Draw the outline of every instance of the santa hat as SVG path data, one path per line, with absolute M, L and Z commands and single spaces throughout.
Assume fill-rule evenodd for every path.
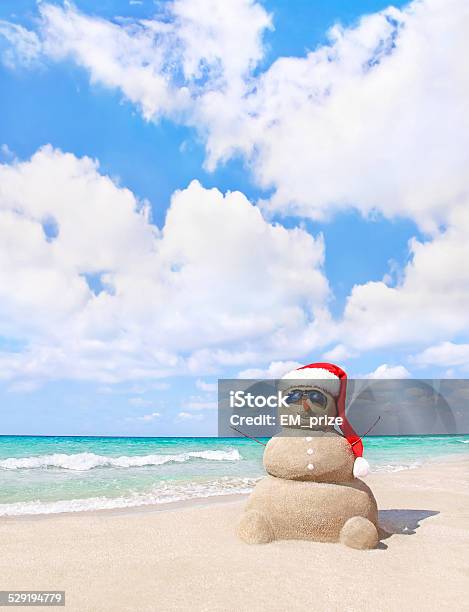
M 335 398 L 337 407 L 338 417 L 342 418 L 341 430 L 347 440 L 351 445 L 355 458 L 353 473 L 355 477 L 362 477 L 367 475 L 369 471 L 369 464 L 363 457 L 363 443 L 360 437 L 356 433 L 346 417 L 345 412 L 345 407 L 347 380 L 347 376 L 344 370 L 334 364 L 326 363 L 313 363 L 291 371 L 282 377 L 280 384 L 280 388 L 284 390 L 298 386 L 302 383 L 306 385 L 313 384 L 327 392 Z

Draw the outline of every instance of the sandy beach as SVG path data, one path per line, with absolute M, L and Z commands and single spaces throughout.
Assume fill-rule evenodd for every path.
M 371 551 L 357 551 L 335 544 L 286 541 L 250 547 L 236 539 L 235 528 L 246 498 L 233 496 L 184 505 L 167 505 L 156 508 L 0 519 L 0 554 L 1 590 L 66 590 L 66 609 L 79 611 L 212 610 L 335 610 L 339 611 L 390 610 L 467 610 L 469 593 L 469 460 L 457 459 L 394 473 L 373 474 L 366 480 L 374 491 L 380 510 L 380 524 L 387 532 L 378 549 Z

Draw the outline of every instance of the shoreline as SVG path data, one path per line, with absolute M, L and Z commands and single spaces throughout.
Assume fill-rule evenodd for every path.
M 166 502 L 143 504 L 123 507 L 109 508 L 82 509 L 74 511 L 36 513 L 0 516 L 0 521 L 10 521 L 47 520 L 56 517 L 62 517 L 88 515 L 118 515 L 123 516 L 127 515 L 153 513 L 169 512 L 187 508 L 208 506 L 245 501 L 249 497 L 249 493 L 226 493 L 228 494 L 209 495 L 205 497 L 197 497 L 181 500 Z M 443 457 L 438 457 L 430 459 L 419 465 L 392 471 L 371 472 L 364 480 L 372 488 L 382 480 L 390 476 L 429 469 L 433 466 L 451 465 L 460 463 L 466 464 L 469 473 L 469 456 L 463 456 L 459 454 L 453 454 Z
M 121 516 L 160 513 L 181 510 L 188 508 L 193 508 L 210 506 L 214 505 L 239 502 L 248 498 L 249 494 L 236 493 L 234 494 L 218 495 L 168 502 L 131 506 L 120 508 L 107 508 L 50 513 L 44 513 L 17 515 L 0 516 L 0 523 L 4 521 L 47 520 L 60 517 L 85 516 L 117 515 Z

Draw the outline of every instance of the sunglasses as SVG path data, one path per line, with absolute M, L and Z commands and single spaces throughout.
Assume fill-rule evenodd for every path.
M 324 394 L 317 390 L 305 390 L 295 389 L 288 392 L 285 402 L 289 404 L 297 403 L 304 397 L 310 400 L 311 403 L 318 404 L 324 408 L 327 404 L 327 398 Z

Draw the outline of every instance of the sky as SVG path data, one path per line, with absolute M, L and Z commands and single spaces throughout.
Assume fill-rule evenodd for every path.
M 466 378 L 469 371 L 469 222 L 467 165 L 469 161 L 469 70 L 461 58 L 468 56 L 469 5 L 463 0 L 418 0 L 390 4 L 377 0 L 175 0 L 160 2 L 147 0 L 63 1 L 5 0 L 0 4 L 0 434 L 103 435 L 216 435 L 216 381 L 224 377 L 278 377 L 298 365 L 325 360 L 340 364 L 351 377 L 403 378 Z

